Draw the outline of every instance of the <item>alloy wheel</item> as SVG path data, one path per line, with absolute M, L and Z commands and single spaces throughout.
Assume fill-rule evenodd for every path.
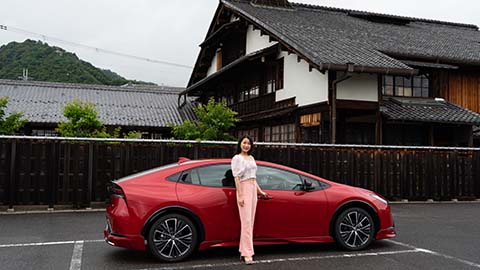
M 187 218 L 181 215 L 172 214 L 174 215 L 168 215 L 161 218 L 155 222 L 150 231 L 149 238 L 149 245 L 150 249 L 155 256 L 166 261 L 179 261 L 189 256 L 195 248 L 197 243 L 197 235 L 196 230 L 192 222 Z
M 347 249 L 352 250 L 357 250 L 362 249 L 369 245 L 373 239 L 374 235 L 374 227 L 373 220 L 368 212 L 362 209 L 358 208 L 352 208 L 348 209 L 341 214 L 337 220 L 336 225 L 336 234 L 337 242 L 342 246 Z

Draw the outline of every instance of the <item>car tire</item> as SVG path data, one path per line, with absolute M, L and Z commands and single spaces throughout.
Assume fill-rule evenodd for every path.
M 169 262 L 175 262 L 183 260 L 190 256 L 196 249 L 198 242 L 198 235 L 196 227 L 190 219 L 180 214 L 168 214 L 161 217 L 154 222 L 149 231 L 148 236 L 148 247 L 150 252 L 158 259 Z
M 352 251 L 361 250 L 370 245 L 374 238 L 375 230 L 375 224 L 370 214 L 365 210 L 361 208 L 349 208 L 340 213 L 335 222 L 334 233 L 337 244 L 343 249 Z

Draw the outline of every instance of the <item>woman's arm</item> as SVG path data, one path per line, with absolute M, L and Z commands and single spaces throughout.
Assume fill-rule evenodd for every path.
M 237 177 L 234 177 L 235 184 L 236 188 L 237 201 L 239 205 L 239 206 L 243 207 L 244 205 L 244 201 L 242 192 L 240 183 L 240 179 L 237 175 Z
M 261 189 L 256 180 L 255 179 L 255 184 L 257 188 L 256 187 L 257 191 L 257 194 L 264 196 L 262 197 L 266 197 L 269 195 Z

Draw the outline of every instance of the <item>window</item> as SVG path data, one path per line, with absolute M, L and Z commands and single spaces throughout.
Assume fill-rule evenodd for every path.
M 234 181 L 232 172 L 229 164 L 223 164 L 219 165 L 214 165 L 201 167 L 194 169 L 189 170 L 182 173 L 179 179 L 177 174 L 175 174 L 167 178 L 167 179 L 171 181 L 175 181 L 175 179 L 178 179 L 179 183 L 183 183 L 201 185 L 205 186 L 220 187 L 225 186 L 230 187 L 234 187 Z
M 319 190 L 324 189 L 329 187 L 331 186 L 327 184 L 312 178 L 305 176 L 300 176 L 302 180 L 306 180 L 312 183 L 312 187 L 316 188 L 315 189 L 315 190 Z
M 284 58 L 281 58 L 277 60 L 276 67 L 275 81 L 276 80 L 275 86 L 275 90 L 279 90 L 284 88 Z
M 216 55 L 216 69 L 217 71 L 221 69 L 223 67 L 222 62 L 222 50 L 220 47 L 218 50 L 217 48 Z
M 252 138 L 254 142 L 257 141 L 258 141 L 258 128 L 253 128 L 255 129 L 243 130 L 238 130 L 237 135 L 239 137 L 244 137 L 242 136 L 246 135 Z
M 53 137 L 58 136 L 58 133 L 54 130 L 47 130 L 37 129 L 33 129 L 31 134 L 33 135 L 31 136 L 40 136 Z
M 295 142 L 295 125 L 293 124 L 286 124 L 282 125 L 279 125 L 275 126 L 267 127 L 264 128 L 264 141 L 267 142 L 288 142 L 292 143 Z
M 301 115 L 300 118 L 300 125 L 304 127 L 317 126 L 321 125 L 320 124 L 321 118 L 321 114 L 319 113 L 314 113 L 312 114 Z
M 280 58 L 267 67 L 266 74 L 266 92 L 267 94 L 284 88 L 284 58 Z
M 301 185 L 302 183 L 299 175 L 283 170 L 271 167 L 263 166 L 258 166 L 257 173 L 257 182 L 259 186 L 263 189 L 270 190 L 301 190 Z
M 172 175 L 167 177 L 166 179 L 169 181 L 173 182 L 177 182 L 179 179 L 179 178 L 182 174 L 182 172 L 177 172 L 179 173 L 176 173 Z
M 243 91 L 242 89 L 239 93 L 239 102 L 240 102 L 255 98 L 259 96 L 259 90 L 260 88 L 258 84 L 257 84 L 250 87 L 245 87 Z
M 195 184 L 200 184 L 200 179 L 199 181 L 198 173 L 196 169 L 191 169 L 193 170 L 184 171 L 181 175 L 179 180 L 178 178 L 178 182 L 182 183 Z M 166 178 L 169 180 L 173 180 L 175 176 L 176 175 L 170 176 L 172 177 Z
M 429 97 L 429 80 L 425 74 L 420 76 L 407 77 L 397 76 L 383 76 L 383 95 L 392 96 L 417 97 Z
M 208 186 L 219 187 L 223 186 L 223 181 L 222 180 L 227 177 L 229 170 L 231 174 L 231 171 L 230 164 L 224 164 L 220 165 L 216 165 L 200 167 L 196 169 L 198 171 L 198 175 L 200 179 L 200 184 L 204 186 Z M 233 173 L 232 176 L 233 178 Z

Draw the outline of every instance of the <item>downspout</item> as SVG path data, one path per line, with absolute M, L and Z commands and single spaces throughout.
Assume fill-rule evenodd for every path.
M 330 123 L 331 125 L 331 144 L 335 144 L 336 142 L 336 131 L 337 109 L 336 103 L 337 95 L 337 84 L 350 78 L 352 73 L 354 69 L 354 67 L 353 63 L 347 63 L 347 71 L 339 78 L 337 78 L 333 81 L 331 85 L 332 95 L 332 100 L 330 117 L 331 119 Z

